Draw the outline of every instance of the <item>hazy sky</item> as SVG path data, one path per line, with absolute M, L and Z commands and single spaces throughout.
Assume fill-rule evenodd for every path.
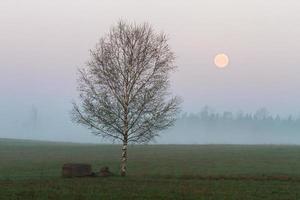
M 0 0 L 0 124 L 1 128 L 0 137 L 33 137 L 28 127 L 34 128 L 33 122 L 45 127 L 35 135 L 40 139 L 67 140 L 73 137 L 89 140 L 87 135 L 81 136 L 85 130 L 72 125 L 69 119 L 70 103 L 76 96 L 76 69 L 84 64 L 88 59 L 88 52 L 105 32 L 120 19 L 139 22 L 149 22 L 159 31 L 164 31 L 169 35 L 172 48 L 176 52 L 178 69 L 172 79 L 173 91 L 184 99 L 183 110 L 196 112 L 204 105 L 209 105 L 219 110 L 239 110 L 252 111 L 265 105 L 272 113 L 286 114 L 291 113 L 297 115 L 300 111 L 300 11 L 300 2 L 295 0 L 274 0 L 270 1 L 254 0 L 127 0 L 15 0 Z M 225 52 L 230 58 L 230 66 L 223 70 L 217 69 L 212 61 L 218 52 Z

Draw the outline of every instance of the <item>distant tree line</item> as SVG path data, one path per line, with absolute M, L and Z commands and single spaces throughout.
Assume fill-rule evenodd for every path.
M 297 117 L 293 117 L 291 114 L 287 117 L 283 117 L 277 114 L 278 115 L 271 115 L 269 111 L 265 108 L 264 107 L 259 109 L 255 112 L 253 113 L 249 113 L 241 111 L 239 111 L 235 113 L 230 111 L 218 112 L 214 111 L 214 109 L 208 106 L 204 106 L 202 110 L 200 112 L 196 113 L 184 113 L 181 115 L 181 119 L 186 118 L 193 119 L 197 118 L 198 120 L 205 121 L 261 121 L 268 122 L 266 121 L 285 122 L 293 122 L 295 123 L 300 122 L 300 115 Z
M 183 113 L 176 122 L 176 126 L 170 131 L 181 136 L 183 132 L 185 136 L 181 138 L 192 138 L 184 142 L 206 143 L 223 142 L 229 143 L 233 141 L 242 143 L 246 142 L 253 143 L 265 142 L 263 143 L 292 143 L 291 139 L 296 140 L 300 143 L 300 118 L 291 116 L 284 117 L 277 115 L 271 115 L 269 111 L 265 108 L 261 108 L 253 113 L 249 113 L 241 111 L 237 112 L 226 111 L 222 112 L 217 112 L 213 109 L 207 106 L 205 106 L 199 113 Z

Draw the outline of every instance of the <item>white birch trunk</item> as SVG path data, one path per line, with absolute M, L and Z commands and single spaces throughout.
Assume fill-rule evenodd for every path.
M 121 165 L 121 176 L 126 176 L 127 158 L 127 144 L 125 141 L 123 144 L 122 150 Z

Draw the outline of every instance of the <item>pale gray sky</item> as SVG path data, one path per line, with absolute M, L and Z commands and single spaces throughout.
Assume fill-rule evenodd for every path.
M 0 115 L 2 129 L 0 137 L 32 137 L 30 131 L 24 128 L 29 122 L 33 104 L 38 109 L 38 119 L 44 121 L 44 133 L 36 133 L 38 138 L 64 140 L 73 137 L 72 132 L 76 132 L 75 138 L 89 138 L 81 134 L 84 130 L 72 125 L 69 119 L 70 101 L 76 98 L 76 68 L 83 65 L 88 58 L 88 51 L 108 29 L 120 19 L 138 22 L 150 22 L 156 30 L 166 32 L 170 38 L 170 43 L 177 56 L 178 71 L 173 75 L 172 83 L 173 91 L 184 99 L 183 110 L 188 111 L 197 111 L 206 104 L 220 110 L 238 110 L 253 111 L 259 107 L 265 106 L 273 113 L 285 114 L 290 113 L 297 115 L 300 111 L 300 94 L 299 90 L 300 82 L 300 55 L 300 2 L 295 0 L 275 0 L 269 1 L 253 0 L 148 0 L 41 0 L 1 0 L 0 5 Z M 214 56 L 220 52 L 225 52 L 230 58 L 230 66 L 224 70 L 217 69 L 213 63 Z M 47 125 L 52 128 L 46 130 Z

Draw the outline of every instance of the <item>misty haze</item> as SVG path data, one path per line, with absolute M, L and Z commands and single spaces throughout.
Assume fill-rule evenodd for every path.
M 247 0 L 243 1 L 227 0 L 150 0 L 62 0 L 58 1 L 36 0 L 2 0 L 0 6 L 0 199 L 184 199 L 300 199 L 300 91 L 300 55 L 300 4 L 297 0 L 271 1 Z
M 106 1 L 73 2 L 65 0 L 60 2 L 38 1 L 31 0 L 26 2 L 12 1 L 3 1 L 0 14 L 1 30 L 0 65 L 1 113 L 1 137 L 62 141 L 87 142 L 96 141 L 85 130 L 71 123 L 69 113 L 72 107 L 70 103 L 77 98 L 76 85 L 78 67 L 83 66 L 88 59 L 89 49 L 92 49 L 101 36 L 120 18 L 142 22 L 149 21 L 156 29 L 165 31 L 170 39 L 170 45 L 176 53 L 176 64 L 178 68 L 171 78 L 171 85 L 173 93 L 183 98 L 182 113 L 199 113 L 206 104 L 220 112 L 227 111 L 235 113 L 241 110 L 248 113 L 255 113 L 258 108 L 266 107 L 272 115 L 287 118 L 291 114 L 296 120 L 300 114 L 299 103 L 300 94 L 297 90 L 300 84 L 298 63 L 300 62 L 297 54 L 300 48 L 299 33 L 299 20 L 298 3 L 291 1 L 287 3 L 276 1 L 271 8 L 265 3 L 258 1 L 236 3 L 230 0 L 222 2 L 214 1 L 191 1 L 188 5 L 182 1 L 139 1 L 129 0 L 125 2 L 119 1 L 114 2 Z M 215 66 L 214 55 L 225 52 L 231 60 L 227 68 L 219 69 Z M 252 142 L 265 143 L 281 143 L 280 140 L 257 139 L 253 138 Z M 287 138 L 282 143 L 299 143 L 295 137 Z M 213 142 L 228 143 L 228 141 L 217 138 Z M 140 9 L 125 12 L 134 5 Z M 163 140 L 157 139 L 157 142 L 168 142 L 167 135 Z M 192 142 L 206 143 L 200 138 Z M 155 10 L 156 15 L 149 18 L 152 10 Z M 170 143 L 177 142 L 170 137 Z M 168 13 L 163 12 L 168 7 Z M 231 9 L 236 6 L 240 9 Z M 238 140 L 243 143 L 248 141 Z

